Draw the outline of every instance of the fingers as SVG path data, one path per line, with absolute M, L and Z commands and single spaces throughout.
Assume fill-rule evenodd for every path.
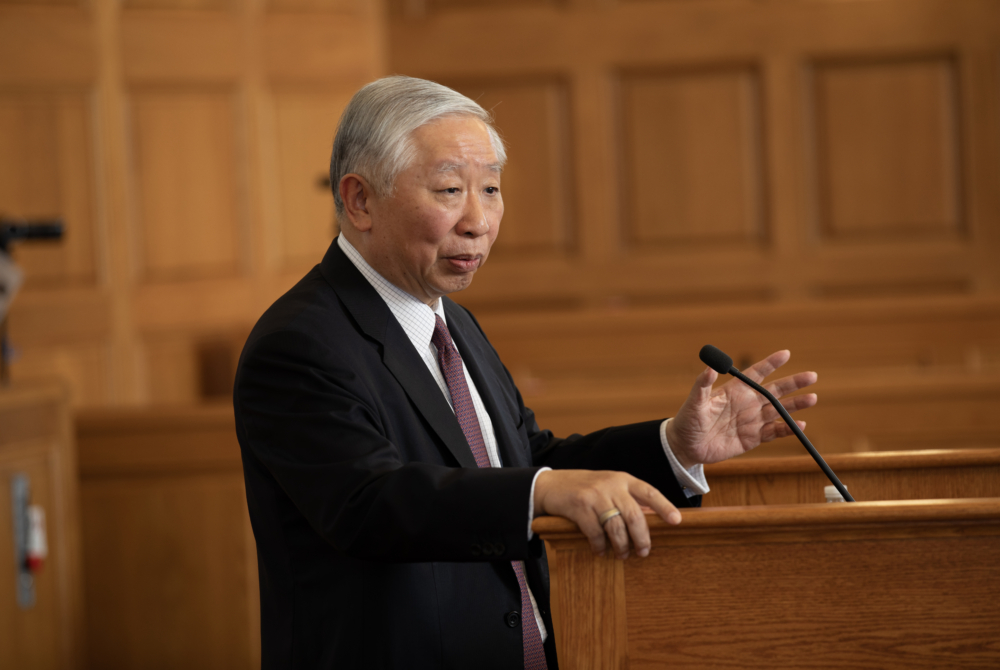
M 762 443 L 772 441 L 772 440 L 793 435 L 794 433 L 790 427 L 782 420 L 778 420 L 765 425 L 761 432 L 760 438 Z M 795 422 L 799 429 L 804 431 L 806 426 L 806 421 L 797 421 Z
M 788 361 L 791 355 L 789 350 L 782 350 L 771 354 L 771 355 L 742 371 L 744 375 L 756 382 L 760 382 Z
M 629 537 L 638 556 L 647 557 L 651 548 L 651 539 L 643 505 L 655 512 L 665 520 L 674 525 L 680 523 L 680 514 L 676 509 L 660 492 L 650 485 L 636 478 L 628 476 L 628 485 L 627 496 L 616 498 L 616 506 L 622 514 L 609 520 L 605 525 L 605 530 L 618 558 L 625 559 L 629 554 L 628 543 Z
M 818 401 L 818 396 L 812 393 L 789 397 L 780 400 L 781 405 L 790 413 L 815 406 Z M 769 402 L 766 407 L 761 408 L 761 420 L 765 422 L 775 421 L 781 417 L 778 412 Z
M 598 511 L 598 521 L 601 515 L 612 509 L 618 509 L 620 514 L 609 519 L 603 524 L 603 531 L 610 542 L 612 551 L 617 558 L 624 560 L 629 556 L 630 551 L 629 547 L 630 541 L 640 556 L 648 555 L 651 544 L 648 527 L 645 516 L 640 506 L 627 488 L 624 495 L 619 494 L 612 497 L 606 507 L 602 509 L 600 503 L 593 508 Z
M 811 372 L 803 372 L 780 379 L 766 385 L 765 388 L 774 395 L 779 398 L 816 383 L 818 379 L 817 373 Z
M 600 556 L 610 547 L 616 556 L 623 559 L 629 556 L 631 543 L 638 555 L 647 556 L 651 546 L 650 533 L 642 505 L 646 505 L 670 524 L 680 523 L 680 512 L 654 487 L 626 473 L 605 471 L 567 470 L 554 470 L 541 473 L 535 481 L 535 511 L 539 514 L 553 514 L 563 516 L 575 522 L 589 542 L 592 550 Z M 601 524 L 599 516 L 616 508 L 620 513 Z
M 673 525 L 681 523 L 681 515 L 675 506 L 653 486 L 632 476 L 632 482 L 630 488 L 630 493 L 639 505 L 649 507 L 654 511 L 665 521 Z
M 578 517 L 574 515 L 564 514 L 563 515 L 575 522 L 583 534 L 587 537 L 593 552 L 601 557 L 605 554 L 607 542 L 604 527 L 600 524 L 596 515 L 592 514 L 584 514 Z
M 623 519 L 624 513 L 611 519 L 606 522 L 603 527 L 604 532 L 610 541 L 613 552 L 616 557 L 623 560 L 627 558 L 629 554 L 629 535 L 630 531 Z

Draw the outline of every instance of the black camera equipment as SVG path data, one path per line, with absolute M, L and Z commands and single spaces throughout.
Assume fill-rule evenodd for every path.
M 64 229 L 62 220 L 58 219 L 42 220 L 30 220 L 0 217 L 0 253 L 9 254 L 11 245 L 16 242 L 38 240 L 57 240 L 62 238 Z M 0 320 L 0 385 L 6 385 L 9 379 L 9 372 L 8 367 L 10 350 L 7 338 L 7 318 L 4 314 Z

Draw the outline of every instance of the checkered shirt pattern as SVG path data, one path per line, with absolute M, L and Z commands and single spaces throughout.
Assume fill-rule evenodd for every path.
M 462 359 L 443 320 L 437 315 L 432 342 L 438 352 L 438 361 L 445 378 L 457 418 L 479 468 L 491 467 L 480 426 L 465 377 Z M 527 616 L 534 611 L 522 561 L 511 561 L 519 584 L 521 596 L 521 616 L 524 662 L 525 670 L 547 670 L 542 638 L 534 616 Z

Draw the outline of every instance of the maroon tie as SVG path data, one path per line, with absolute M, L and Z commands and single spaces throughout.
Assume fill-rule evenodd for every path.
M 465 376 L 461 357 L 454 344 L 446 325 L 439 315 L 435 315 L 436 323 L 432 341 L 438 352 L 438 360 L 451 396 L 454 411 L 479 468 L 491 467 L 479 422 Z M 543 645 L 530 600 L 523 561 L 511 561 L 518 581 L 521 597 L 521 616 L 524 662 L 525 670 L 547 670 Z

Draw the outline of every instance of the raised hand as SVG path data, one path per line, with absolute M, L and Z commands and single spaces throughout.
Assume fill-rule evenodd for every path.
M 734 378 L 716 389 L 711 389 L 719 374 L 707 367 L 697 378 L 689 396 L 667 427 L 667 438 L 671 449 L 683 466 L 688 467 L 700 463 L 715 463 L 746 452 L 765 442 L 792 434 L 791 430 L 780 418 L 777 412 L 764 397 Z M 816 372 L 801 372 L 764 385 L 775 397 L 779 398 L 816 383 Z M 791 352 L 782 349 L 743 371 L 746 376 L 759 383 L 789 360 Z M 804 394 L 781 400 L 782 405 L 791 413 L 817 404 L 816 394 Z M 796 421 L 800 428 L 805 428 L 805 422 Z

